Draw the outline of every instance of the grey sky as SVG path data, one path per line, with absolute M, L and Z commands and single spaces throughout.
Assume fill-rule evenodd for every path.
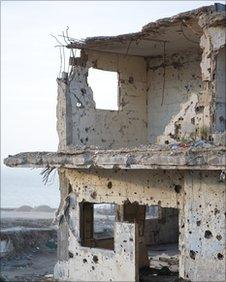
M 55 80 L 59 71 L 59 55 L 58 50 L 54 48 L 55 42 L 50 34 L 58 35 L 69 25 L 69 36 L 77 38 L 99 35 L 113 35 L 137 31 L 148 22 L 206 5 L 211 5 L 215 1 L 126 1 L 122 2 L 114 1 L 87 2 L 47 1 L 2 1 L 1 6 L 2 72 L 1 106 L 2 124 L 2 157 L 22 151 L 45 150 L 56 150 L 58 141 L 56 130 L 56 116 L 55 112 L 57 93 Z M 225 1 L 217 1 L 223 3 Z

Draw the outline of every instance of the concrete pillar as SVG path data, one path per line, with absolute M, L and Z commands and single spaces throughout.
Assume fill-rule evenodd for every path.
M 225 130 L 225 84 L 225 60 L 226 28 L 222 26 L 218 26 L 216 22 L 215 26 L 207 27 L 200 22 L 200 24 L 203 28 L 203 34 L 200 41 L 200 46 L 203 51 L 202 54 L 201 68 L 203 85 L 203 92 L 200 98 L 199 105 L 203 107 L 203 111 L 200 116 L 197 114 L 200 120 L 202 120 L 203 126 L 202 130 L 207 131 L 212 134 L 207 136 L 199 136 L 202 137 L 211 138 L 216 144 L 221 143 L 225 144 L 225 138 L 220 143 L 219 139 L 223 138 L 222 134 Z
M 93 236 L 94 230 L 93 226 L 94 216 L 94 209 L 93 204 L 88 202 L 85 202 L 80 204 L 80 232 L 81 242 L 82 246 L 91 247 L 93 247 L 94 240 Z
M 137 223 L 138 227 L 138 246 L 137 251 L 138 249 L 139 254 L 138 254 L 139 268 L 141 268 L 145 266 L 149 266 L 148 254 L 147 251 L 145 237 L 144 228 L 145 230 L 145 222 L 146 206 L 144 205 L 140 205 L 137 203 L 125 203 L 124 205 L 120 206 L 117 207 L 116 217 L 116 221 L 126 222 L 133 223 Z
M 69 235 L 67 223 L 65 219 L 63 220 L 62 220 L 58 230 L 57 233 L 58 242 L 57 245 L 57 257 L 59 261 L 68 259 L 68 241 Z M 70 192 L 70 185 L 68 179 L 66 178 L 64 173 L 58 170 L 59 178 L 59 182 L 61 198 L 61 201 L 59 209 L 60 211 L 64 203 L 64 201 Z
M 179 239 L 180 253 L 179 267 L 180 269 L 179 273 L 182 278 L 193 281 L 225 281 L 225 183 L 219 179 L 220 171 L 201 171 L 199 172 L 186 172 L 185 178 L 184 195 L 184 206 L 180 212 L 180 235 Z

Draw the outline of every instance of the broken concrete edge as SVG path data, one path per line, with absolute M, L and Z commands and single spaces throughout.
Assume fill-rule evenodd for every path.
M 197 40 L 197 50 L 187 49 L 185 57 L 185 50 L 172 54 L 170 50 L 165 56 L 164 63 L 160 58 L 137 56 L 132 55 L 127 57 L 117 52 L 113 55 L 106 52 L 101 52 L 82 50 L 80 57 L 70 58 L 71 70 L 68 81 L 59 80 L 59 88 L 57 117 L 58 123 L 57 127 L 60 143 L 58 149 L 67 151 L 69 145 L 101 145 L 105 149 L 149 143 L 172 144 L 178 141 L 204 139 L 219 144 L 225 144 L 224 136 L 225 115 L 223 111 L 225 104 L 223 81 L 220 74 L 225 72 L 219 63 L 224 58 L 223 54 L 225 46 L 225 29 L 220 26 L 207 28 L 208 19 L 219 24 L 219 19 L 222 19 L 222 14 L 208 13 L 198 17 L 199 25 L 195 20 L 195 24 L 203 27 L 199 45 Z M 109 71 L 114 71 L 118 73 L 118 94 L 119 108 L 118 112 L 104 111 L 96 107 L 93 91 L 87 81 L 90 68 Z M 179 82 L 171 81 L 170 76 L 174 77 L 177 73 Z M 186 56 L 189 65 L 183 66 Z M 177 87 L 180 91 L 173 91 L 171 87 Z M 166 111 L 170 113 L 165 115 L 159 113 Z M 164 36 L 165 29 L 159 31 Z M 133 127 L 129 126 L 133 121 Z M 192 79 L 190 72 L 192 68 Z M 157 38 L 160 33 L 156 33 Z M 183 56 L 183 60 L 178 59 Z M 111 121 L 110 125 L 107 121 Z M 157 74 L 156 69 L 159 69 Z
M 153 151 L 149 150 L 143 151 L 131 151 L 123 152 L 119 150 L 99 151 L 92 150 L 86 151 L 80 151 L 72 153 L 54 152 L 27 152 L 18 154 L 4 159 L 4 165 L 11 167 L 46 167 L 88 169 L 96 168 L 105 169 L 159 169 L 170 170 L 174 169 L 191 170 L 225 170 L 226 164 L 226 160 L 225 147 L 217 148 L 199 148 L 162 151 L 157 150 Z
M 218 3 L 213 4 L 215 5 L 205 6 L 199 7 L 199 8 L 184 12 L 178 14 L 171 17 L 167 17 L 162 19 L 160 19 L 154 22 L 151 22 L 146 25 L 142 28 L 142 31 L 149 30 L 158 27 L 158 28 L 162 26 L 168 26 L 173 23 L 178 22 L 182 20 L 187 20 L 196 18 L 202 14 L 212 13 L 216 12 L 215 13 L 223 14 L 223 13 L 225 10 L 225 5 Z
M 212 17 L 212 20 L 204 21 L 201 25 L 202 28 L 206 27 L 205 28 L 221 24 L 221 23 L 225 24 L 225 5 L 218 3 L 213 4 L 215 5 L 205 6 L 175 15 L 171 17 L 162 18 L 154 22 L 151 22 L 142 27 L 141 31 L 133 33 L 124 34 L 113 36 L 102 36 L 88 37 L 81 40 L 77 40 L 73 39 L 71 43 L 65 46 L 70 49 L 76 48 L 74 49 L 84 49 L 92 47 L 92 43 L 96 44 L 100 43 L 101 44 L 107 42 L 124 42 L 130 40 L 135 40 L 140 39 L 149 33 L 153 32 L 155 34 L 156 30 L 162 27 L 169 27 L 179 22 L 182 22 L 186 20 L 196 19 L 197 20 L 201 15 L 214 14 Z

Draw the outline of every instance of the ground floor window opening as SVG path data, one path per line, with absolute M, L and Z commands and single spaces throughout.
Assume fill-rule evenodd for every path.
M 80 225 L 81 235 L 81 242 L 83 246 L 97 248 L 107 249 L 114 250 L 114 236 L 115 214 L 115 205 L 106 203 L 97 204 L 93 203 L 82 203 L 81 208 L 81 218 L 80 222 L 81 226 Z

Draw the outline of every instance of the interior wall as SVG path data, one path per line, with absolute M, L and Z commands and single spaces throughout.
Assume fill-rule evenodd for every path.
M 159 217 L 160 218 L 154 218 L 146 219 L 145 224 L 145 240 L 147 245 L 154 245 L 163 244 L 178 243 L 179 229 L 179 223 L 178 212 L 180 211 L 174 208 L 160 208 L 161 210 Z
M 146 100 L 146 63 L 143 57 L 139 57 L 96 52 L 90 51 L 86 54 L 83 53 L 80 62 L 73 66 L 73 73 L 69 79 L 69 83 L 66 95 L 70 103 L 67 106 L 66 114 L 68 117 L 66 122 L 70 129 L 68 133 L 72 132 L 71 140 L 65 145 L 84 146 L 88 146 L 92 145 L 104 148 L 116 148 L 134 146 L 147 143 L 147 123 Z M 118 72 L 119 76 L 119 111 L 114 111 L 95 109 L 95 103 L 92 91 L 87 82 L 88 68 L 93 67 L 99 69 Z M 68 140 L 68 138 L 63 138 L 60 135 L 60 139 Z
M 162 58 L 149 58 L 148 63 L 148 130 L 148 139 L 150 143 L 156 143 L 157 141 L 161 143 L 174 142 L 178 139 L 187 139 L 195 137 L 195 131 L 197 126 L 201 121 L 198 116 L 197 109 L 199 98 L 202 94 L 202 85 L 200 64 L 201 58 L 201 53 L 197 47 L 194 49 L 180 53 L 166 56 L 164 62 Z

